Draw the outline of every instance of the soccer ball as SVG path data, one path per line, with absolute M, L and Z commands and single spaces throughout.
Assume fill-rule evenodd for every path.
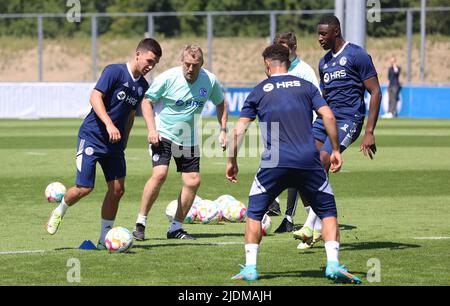
M 173 200 L 167 205 L 165 213 L 167 218 L 169 219 L 169 222 L 172 222 L 177 210 L 178 206 L 178 200 Z M 184 223 L 192 223 L 195 221 L 197 214 L 197 204 L 194 202 L 184 220 Z
M 53 182 L 48 185 L 45 190 L 45 196 L 49 202 L 57 203 L 61 202 L 63 198 L 66 191 L 66 188 L 62 183 L 58 182 Z
M 197 208 L 197 218 L 201 223 L 206 224 L 216 224 L 220 222 L 221 220 L 221 214 L 219 209 L 217 205 L 214 201 L 208 200 L 203 200 L 199 206 Z
M 129 230 L 123 227 L 115 227 L 109 230 L 105 238 L 105 245 L 107 249 L 111 252 L 125 252 L 129 250 L 133 245 L 133 237 Z
M 245 220 L 247 210 L 246 206 L 241 202 L 236 200 L 235 201 L 228 203 L 224 209 L 222 213 L 224 218 L 225 219 L 230 222 L 241 222 Z
M 262 235 L 265 236 L 269 235 L 271 231 L 272 225 L 272 221 L 269 215 L 265 214 L 261 222 L 262 230 Z
M 221 210 L 223 211 L 227 205 L 233 202 L 237 201 L 233 196 L 229 195 L 223 195 L 219 197 L 215 200 L 215 201 Z

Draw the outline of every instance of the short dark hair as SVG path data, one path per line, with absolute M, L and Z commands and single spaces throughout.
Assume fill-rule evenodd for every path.
M 297 46 L 297 40 L 295 34 L 292 32 L 285 32 L 283 33 L 278 33 L 275 37 L 273 43 L 274 44 L 285 44 L 290 48 L 288 49 L 292 49 Z
M 267 59 L 280 61 L 282 63 L 286 63 L 287 68 L 289 68 L 290 64 L 289 55 L 289 49 L 282 45 L 278 44 L 273 44 L 269 46 L 263 51 L 262 55 L 265 60 Z
M 162 55 L 162 50 L 160 44 L 155 40 L 151 38 L 146 38 L 142 40 L 141 40 L 138 45 L 136 49 L 136 51 L 150 51 L 156 55 L 157 57 L 161 57 Z
M 322 17 L 319 22 L 318 25 L 333 25 L 339 28 L 341 27 L 339 19 L 336 16 L 332 15 L 329 15 Z

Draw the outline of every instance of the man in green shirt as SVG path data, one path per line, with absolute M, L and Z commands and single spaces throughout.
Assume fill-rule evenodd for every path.
M 184 239 L 195 239 L 182 228 L 183 220 L 191 208 L 201 181 L 199 172 L 200 158 L 197 129 L 197 123 L 205 104 L 209 99 L 216 106 L 218 119 L 221 129 L 219 140 L 223 150 L 225 150 L 227 137 L 226 133 L 227 115 L 226 106 L 221 86 L 215 75 L 203 68 L 203 53 L 200 47 L 195 45 L 187 45 L 182 52 L 182 66 L 169 69 L 156 78 L 146 93 L 142 105 L 142 111 L 148 130 L 148 140 L 151 147 L 153 167 L 152 175 L 145 185 L 143 192 L 140 209 L 133 234 L 136 240 L 144 240 L 148 213 L 159 194 L 160 189 L 166 179 L 171 158 L 173 156 L 177 165 L 177 172 L 181 172 L 183 184 L 178 200 L 178 209 L 167 233 L 167 238 Z

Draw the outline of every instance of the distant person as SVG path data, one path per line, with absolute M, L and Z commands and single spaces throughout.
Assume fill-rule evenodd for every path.
M 139 43 L 133 59 L 126 63 L 109 65 L 103 71 L 90 96 L 91 111 L 84 120 L 79 130 L 76 158 L 77 172 L 75 186 L 67 191 L 59 206 L 53 211 L 46 225 L 46 230 L 51 235 L 55 234 L 68 208 L 90 193 L 94 188 L 97 162 L 101 165 L 108 188 L 103 203 L 101 213 L 101 231 L 97 246 L 98 249 L 106 249 L 104 242 L 106 234 L 113 226 L 119 206 L 119 202 L 125 191 L 126 162 L 124 153 L 130 132 L 134 122 L 136 110 L 140 104 L 149 85 L 144 76 L 154 68 L 162 55 L 161 47 L 157 41 L 147 37 Z
M 200 116 L 207 101 L 211 100 L 216 107 L 220 131 L 219 141 L 225 151 L 227 138 L 227 110 L 221 86 L 215 75 L 202 67 L 204 62 L 202 49 L 196 45 L 187 45 L 183 50 L 181 56 L 182 65 L 168 70 L 157 76 L 146 93 L 142 106 L 143 115 L 148 131 L 148 141 L 151 149 L 153 170 L 151 176 L 146 183 L 143 190 L 140 207 L 133 235 L 136 240 L 140 241 L 144 240 L 148 214 L 159 193 L 167 177 L 170 163 L 173 155 L 177 168 L 177 172 L 181 173 L 182 185 L 178 200 L 178 207 L 174 218 L 169 227 L 167 234 L 167 239 L 196 239 L 182 228 L 182 224 L 192 205 L 201 182 L 200 173 L 200 159 L 196 116 Z
M 372 159 L 377 151 L 374 133 L 378 118 L 381 100 L 381 91 L 377 73 L 370 55 L 361 47 L 347 41 L 343 38 L 338 18 L 334 16 L 325 16 L 319 22 L 317 28 L 319 45 L 325 50 L 329 50 L 319 63 L 320 82 L 323 96 L 336 117 L 338 127 L 340 151 L 342 152 L 357 140 L 363 128 L 366 114 L 366 107 L 364 96 L 366 89 L 371 95 L 368 117 L 360 146 L 360 152 Z M 312 247 L 315 241 L 320 240 L 321 221 L 317 218 L 314 209 L 310 209 L 308 217 L 301 229 L 294 232 L 294 238 L 302 240 L 298 246 L 299 249 L 306 249 Z M 316 146 L 320 153 L 320 159 L 327 173 L 330 168 L 330 157 L 332 153 L 332 146 L 321 117 L 319 116 L 313 125 L 313 133 Z M 302 198 L 304 206 L 307 207 L 309 203 Z
M 315 73 L 314 69 L 297 55 L 297 38 L 293 32 L 285 32 L 277 34 L 273 42 L 275 44 L 280 44 L 289 49 L 289 57 L 291 64 L 288 70 L 288 74 L 295 76 L 310 82 L 316 86 L 320 92 L 319 82 Z M 292 232 L 294 229 L 294 222 L 293 217 L 295 216 L 298 199 L 298 191 L 293 188 L 289 188 L 287 196 L 287 205 L 284 219 L 275 231 L 277 233 Z M 269 212 L 280 211 L 279 201 L 276 200 L 269 208 Z M 314 120 L 317 115 L 313 112 Z M 309 214 L 309 207 L 305 209 Z
M 388 87 L 389 103 L 388 112 L 382 118 L 390 118 L 397 117 L 397 105 L 399 98 L 400 86 L 399 77 L 401 72 L 401 68 L 397 64 L 395 55 L 393 56 L 390 61 L 391 64 L 388 70 L 388 76 L 389 82 Z
M 245 232 L 245 265 L 232 279 L 255 281 L 259 279 L 257 268 L 257 259 L 262 236 L 261 221 L 268 207 L 279 193 L 288 188 L 298 189 L 323 221 L 323 232 L 327 260 L 325 276 L 330 279 L 352 283 L 361 283 L 360 279 L 349 273 L 344 266 L 339 264 L 338 254 L 340 237 L 337 219 L 337 209 L 332 189 L 320 160 L 319 153 L 314 143 L 312 127 L 312 111 L 314 110 L 320 114 L 327 132 L 332 150 L 330 161 L 332 172 L 338 172 L 342 165 L 336 121 L 332 111 L 313 84 L 287 73 L 290 63 L 288 49 L 276 44 L 266 48 L 262 54 L 268 79 L 257 85 L 246 99 L 233 133 L 230 149 L 230 156 L 227 161 L 226 176 L 229 181 L 236 182 L 239 170 L 237 160 L 238 150 L 249 124 L 258 117 L 260 124 L 262 134 L 265 129 L 268 135 L 263 136 L 265 150 L 261 155 L 260 167 L 256 174 L 250 191 Z M 272 137 L 276 129 L 278 137 Z M 279 252 L 278 257 L 284 255 Z

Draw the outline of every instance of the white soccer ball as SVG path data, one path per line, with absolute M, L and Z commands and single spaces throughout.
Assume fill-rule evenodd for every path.
M 58 182 L 53 182 L 48 185 L 45 190 L 45 196 L 49 202 L 57 203 L 61 202 L 66 192 L 66 188 L 62 183 Z
M 105 245 L 107 249 L 111 252 L 125 252 L 129 250 L 133 245 L 133 237 L 130 231 L 123 227 L 115 227 L 109 230 L 105 238 Z
M 237 201 L 233 196 L 229 195 L 225 194 L 227 195 L 222 195 L 218 197 L 215 201 L 218 205 L 221 210 L 224 210 L 226 206 L 230 203 Z
M 203 200 L 199 206 L 197 208 L 197 218 L 201 223 L 206 224 L 216 224 L 220 222 L 221 220 L 221 213 L 217 205 L 214 201 L 208 200 Z
M 165 213 L 167 218 L 168 218 L 169 222 L 172 222 L 177 210 L 178 206 L 178 200 L 173 200 L 167 205 Z M 195 221 L 197 214 L 197 204 L 194 202 L 184 220 L 184 223 L 192 223 Z
M 241 222 L 245 220 L 247 210 L 246 206 L 241 202 L 236 200 L 235 201 L 228 203 L 225 207 L 222 213 L 224 219 L 225 219 L 230 222 Z
M 271 231 L 272 227 L 272 221 L 269 215 L 267 214 L 265 214 L 261 222 L 262 231 L 262 235 L 265 236 L 269 235 Z

